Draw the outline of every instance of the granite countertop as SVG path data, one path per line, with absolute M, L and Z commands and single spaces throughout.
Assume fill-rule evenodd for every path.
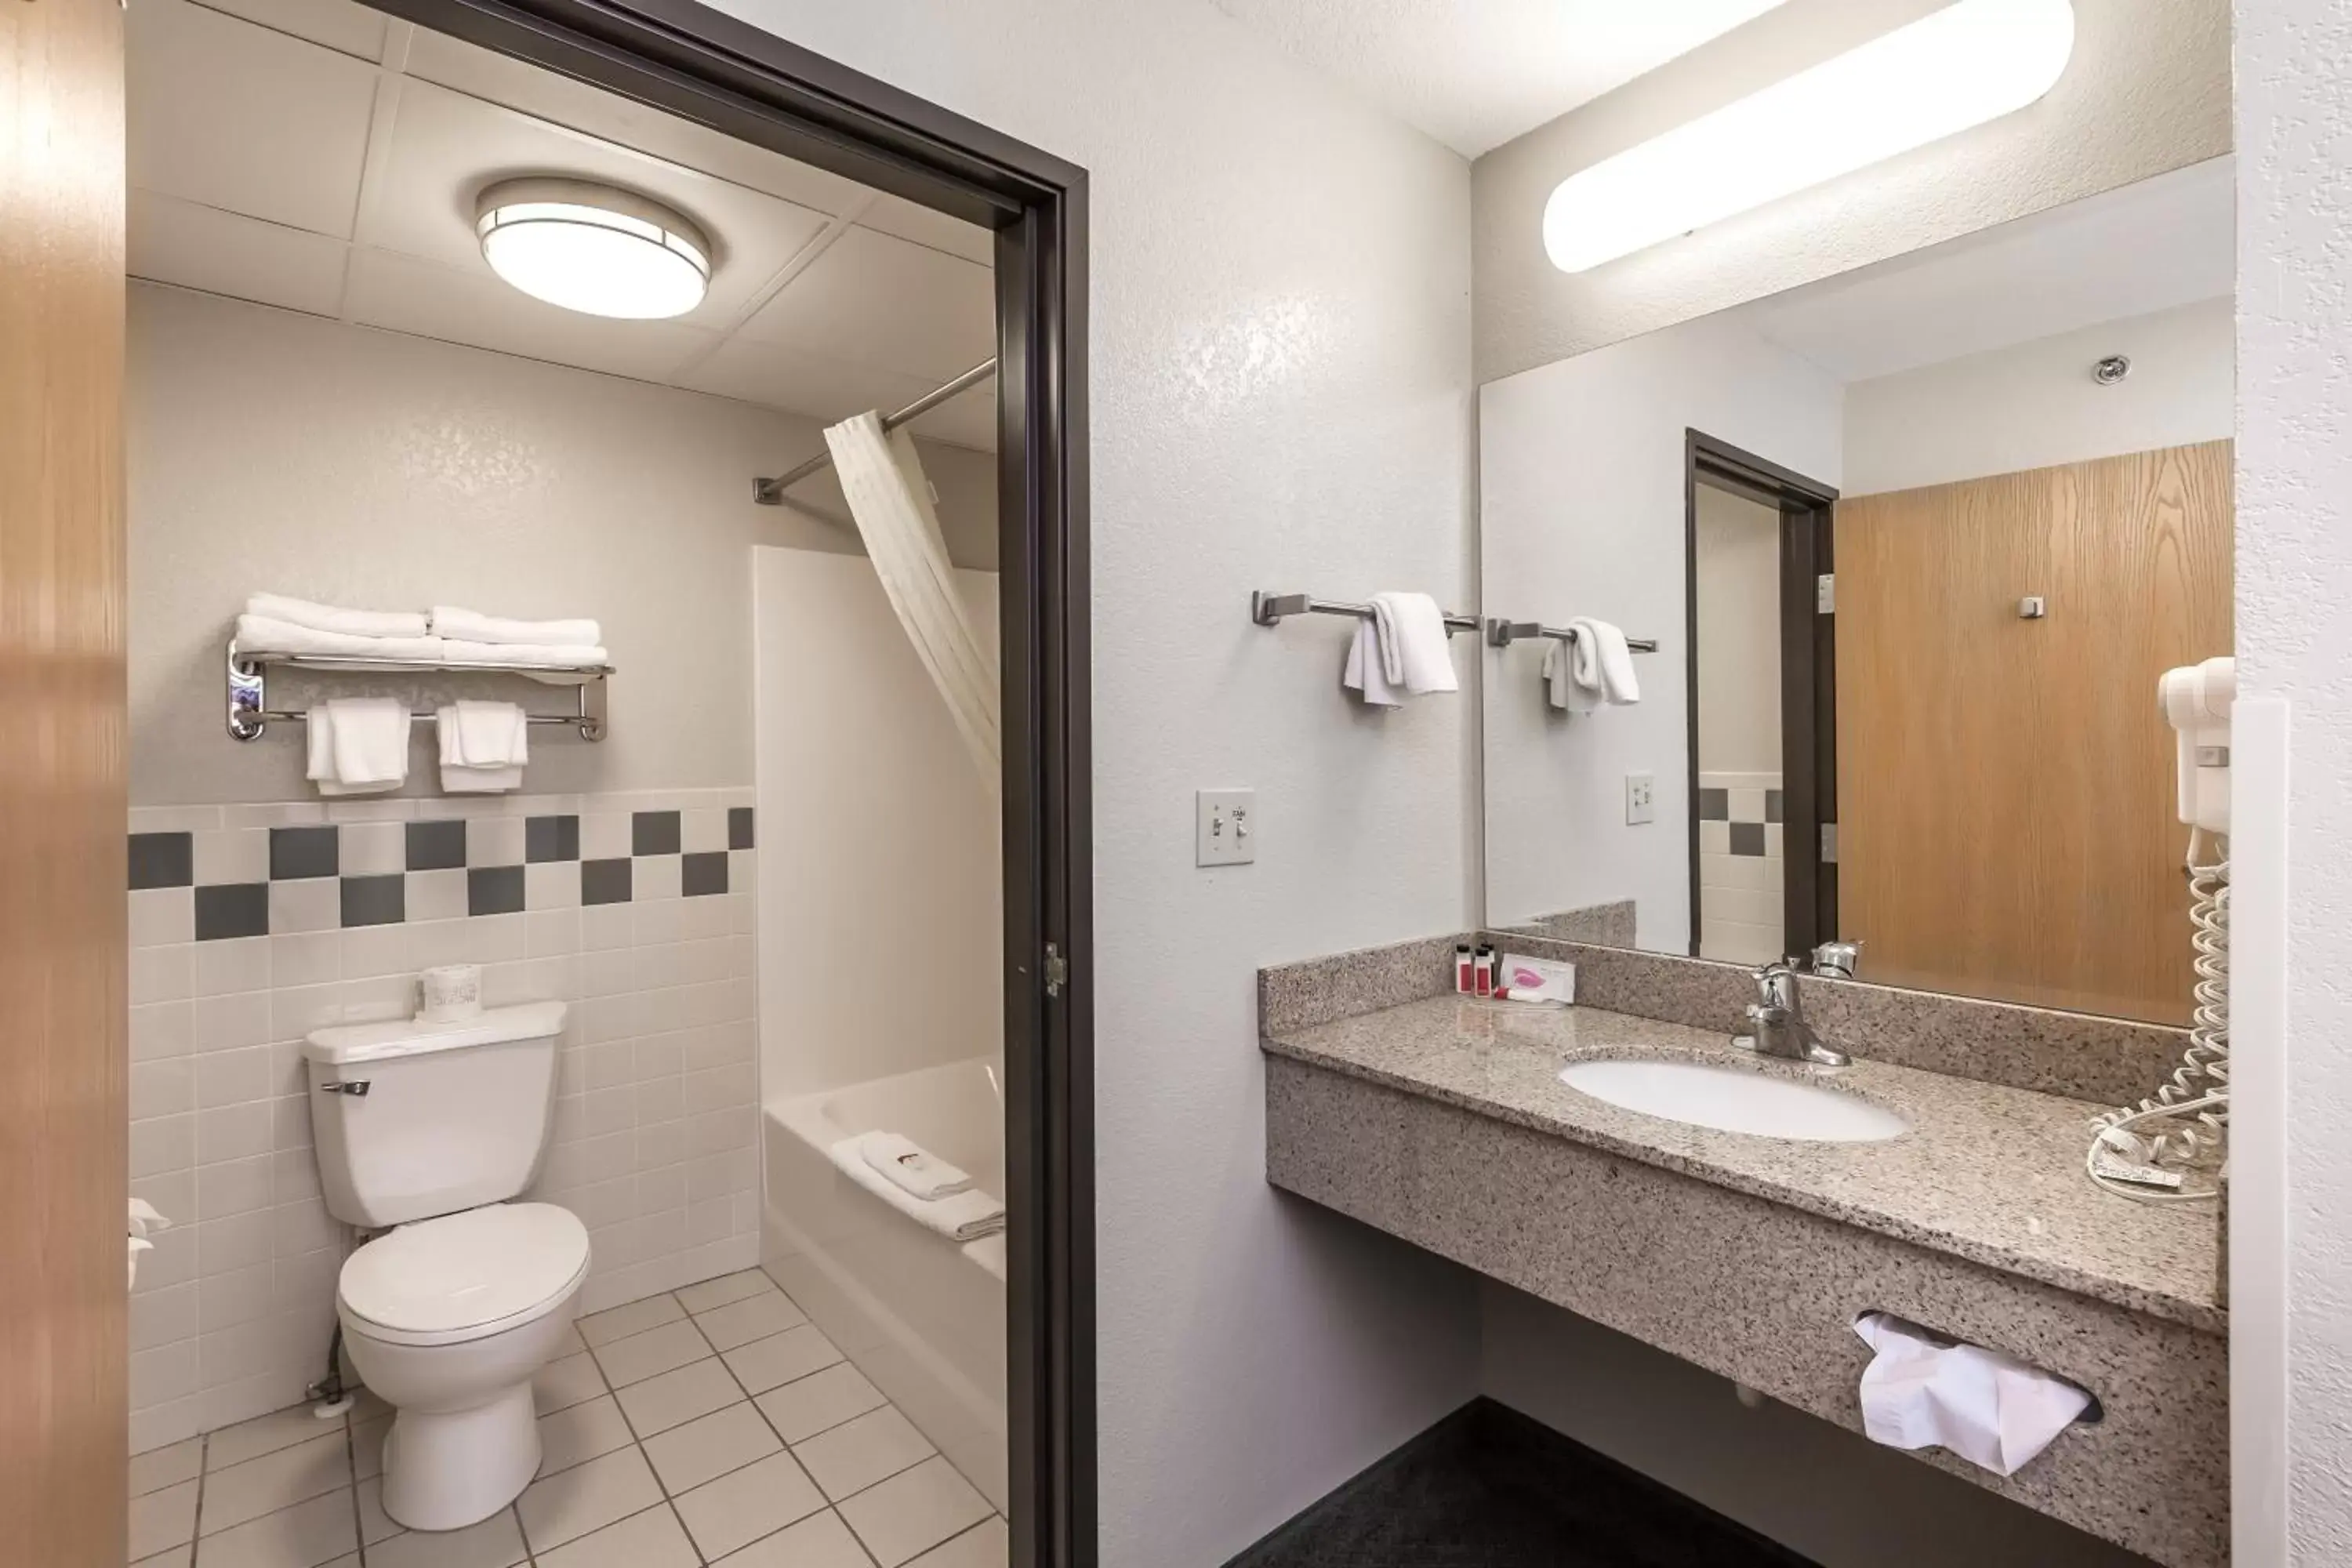
M 2211 1205 L 2144 1205 L 2098 1190 L 2084 1174 L 2089 1120 L 2099 1108 L 2086 1102 L 1868 1060 L 1866 1039 L 1850 1042 L 1853 1064 L 1835 1070 L 1760 1059 L 1730 1047 L 1727 1035 L 1585 1007 L 1541 1008 L 1446 995 L 1265 1037 L 1265 1051 L 1436 1100 L 2207 1331 L 2225 1332 L 2227 1315 L 2217 1300 L 2218 1221 Z M 1555 1077 L 1564 1062 L 1606 1056 L 1639 1056 L 1712 1062 L 1836 1087 L 1903 1114 L 1913 1131 L 1879 1142 L 1809 1142 L 1722 1131 L 1626 1110 L 1572 1089 Z

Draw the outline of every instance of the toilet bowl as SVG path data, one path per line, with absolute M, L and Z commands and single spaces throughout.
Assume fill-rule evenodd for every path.
M 589 1267 L 589 1237 L 578 1217 L 555 1205 L 499 1204 L 400 1226 L 354 1251 L 341 1273 L 337 1303 L 347 1351 L 363 1383 L 396 1410 L 384 1454 L 383 1510 L 394 1521 L 415 1531 L 450 1531 L 480 1521 L 513 1501 L 542 1461 L 530 1381 L 565 1341 Z

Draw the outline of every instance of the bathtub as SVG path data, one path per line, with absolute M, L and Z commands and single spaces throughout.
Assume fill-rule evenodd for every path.
M 925 1229 L 843 1176 L 831 1163 L 830 1146 L 840 1139 L 874 1129 L 900 1132 L 972 1175 L 979 1186 L 1001 1197 L 1004 1192 L 1003 1075 L 995 1061 L 974 1059 L 772 1101 L 765 1107 L 763 1262 L 819 1327 L 998 1509 L 1006 1510 L 1005 1238 L 1002 1233 L 962 1245 Z

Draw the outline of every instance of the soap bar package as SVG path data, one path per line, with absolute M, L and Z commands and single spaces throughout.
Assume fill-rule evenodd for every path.
M 1534 958 L 1507 952 L 1500 957 L 1496 994 L 1515 1001 L 1572 1005 L 1575 997 L 1575 965 L 1569 962 Z

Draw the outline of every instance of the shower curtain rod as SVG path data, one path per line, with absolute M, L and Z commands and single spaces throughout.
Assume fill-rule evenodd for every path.
M 885 432 L 892 431 L 996 374 L 998 365 L 997 358 L 992 357 L 894 413 L 882 417 L 880 423 Z M 828 450 L 774 478 L 754 478 L 754 500 L 759 504 L 772 506 L 782 505 L 787 489 L 829 466 L 833 461 Z

